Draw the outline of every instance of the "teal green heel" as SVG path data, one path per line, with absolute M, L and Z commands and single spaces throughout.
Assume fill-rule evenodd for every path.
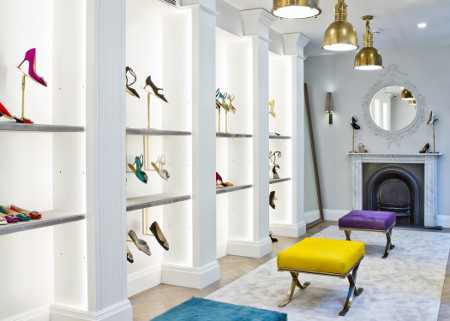
M 143 170 L 142 172 L 143 162 L 143 155 L 141 154 L 140 156 L 136 156 L 135 158 L 135 162 L 132 164 L 128 164 L 129 168 L 135 173 L 136 177 L 144 183 L 147 183 L 148 179 L 147 175 Z M 136 168 L 135 169 L 134 164 L 136 164 Z

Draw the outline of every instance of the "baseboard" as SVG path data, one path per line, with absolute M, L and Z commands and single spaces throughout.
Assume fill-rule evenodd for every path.
M 216 260 L 208 264 L 203 266 L 199 268 L 188 267 L 179 265 L 163 264 L 161 268 L 162 283 L 180 286 L 200 289 L 205 287 L 210 284 L 220 279 L 220 266 Z
M 436 220 L 436 225 L 438 226 L 442 226 L 444 228 L 450 228 L 450 216 L 448 215 L 437 215 Z
M 223 256 L 227 255 L 227 240 L 221 240 L 223 241 L 218 241 L 216 244 L 216 257 L 219 258 L 223 257 Z
M 127 277 L 127 293 L 128 297 L 129 297 L 158 285 L 161 283 L 161 269 L 160 264 L 156 266 L 151 267 L 129 274 Z
M 349 213 L 352 210 L 344 210 L 328 209 L 324 209 L 324 219 L 327 221 L 337 221 L 343 216 Z
M 118 303 L 110 306 L 107 308 L 97 312 L 85 311 L 62 305 L 52 305 L 50 309 L 51 309 L 51 320 L 54 321 L 132 321 L 133 317 L 132 307 L 128 299 Z
M 44 306 L 46 307 L 42 307 L 24 312 L 9 318 L 2 319 L 2 321 L 46 321 L 50 320 L 50 306 Z
M 300 222 L 302 223 L 294 224 L 270 224 L 270 230 L 272 231 L 273 235 L 279 236 L 292 237 L 298 238 L 306 233 L 306 226 L 305 222 Z
M 272 252 L 272 243 L 268 235 L 267 237 L 258 242 L 252 241 L 228 240 L 227 253 L 231 255 L 235 255 L 249 257 L 260 258 Z

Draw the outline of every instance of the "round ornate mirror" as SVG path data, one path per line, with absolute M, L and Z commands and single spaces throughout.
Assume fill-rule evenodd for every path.
M 415 121 L 418 111 L 417 102 L 412 91 L 402 86 L 386 86 L 375 93 L 370 103 L 370 115 L 374 123 L 383 130 L 396 132 L 404 129 L 409 126 Z
M 416 87 L 406 79 L 400 81 L 392 79 L 386 82 L 382 81 L 376 82 L 366 95 L 361 106 L 366 124 L 374 135 L 385 137 L 388 141 L 388 148 L 392 143 L 396 143 L 400 147 L 399 142 L 404 138 L 414 133 L 425 116 L 426 102 L 424 98 Z M 403 100 L 407 98 L 412 100 Z

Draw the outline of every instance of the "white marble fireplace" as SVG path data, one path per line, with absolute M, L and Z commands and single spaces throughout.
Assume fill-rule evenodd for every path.
M 428 227 L 432 227 L 436 226 L 437 200 L 437 181 L 438 159 L 441 154 L 399 154 L 377 153 L 349 153 L 352 160 L 353 203 L 353 209 L 363 209 L 363 163 L 402 164 L 400 163 L 420 164 L 424 164 L 424 225 Z

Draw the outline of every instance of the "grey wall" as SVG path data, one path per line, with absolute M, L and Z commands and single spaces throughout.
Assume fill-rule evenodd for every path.
M 432 145 L 432 127 L 426 125 L 425 117 L 428 117 L 430 110 L 434 111 L 439 119 L 436 129 L 437 140 L 435 149 L 445 155 L 440 157 L 438 187 L 438 215 L 449 215 L 442 218 L 440 223 L 446 225 L 450 224 L 450 151 L 450 114 L 450 102 L 446 94 L 450 89 L 450 46 L 437 46 L 428 48 L 390 49 L 381 51 L 385 70 L 368 72 L 352 70 L 355 52 L 344 54 L 307 58 L 305 66 L 305 80 L 308 85 L 311 109 L 315 130 L 320 175 L 322 188 L 323 206 L 329 213 L 335 210 L 345 211 L 351 209 L 352 203 L 351 169 L 350 158 L 347 154 L 352 148 L 352 130 L 349 124 L 353 115 L 358 116 L 361 129 L 357 133 L 356 144 L 361 141 L 369 152 L 416 153 L 428 142 Z M 416 132 L 402 140 L 399 147 L 394 143 L 389 146 L 386 138 L 373 135 L 364 117 L 362 104 L 365 97 L 375 83 L 391 79 L 401 82 L 406 79 L 414 85 L 426 101 L 425 113 Z M 324 111 L 327 91 L 333 92 L 335 110 L 334 125 L 328 125 L 327 115 Z M 388 66 L 395 64 L 399 72 L 387 73 Z

